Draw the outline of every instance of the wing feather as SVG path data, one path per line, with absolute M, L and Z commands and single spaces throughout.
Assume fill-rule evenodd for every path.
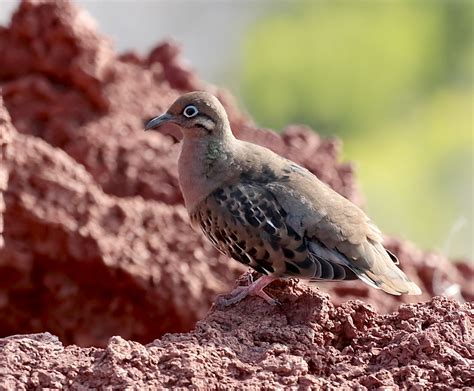
M 329 252 L 338 253 L 345 259 L 347 267 L 351 269 L 360 279 L 367 283 L 391 294 L 398 295 L 403 293 L 410 294 L 420 294 L 421 290 L 396 266 L 395 257 L 387 252 L 383 245 L 383 239 L 380 231 L 360 209 L 325 185 L 313 176 L 310 181 L 306 176 L 292 177 L 289 183 L 274 183 L 269 185 L 273 194 L 282 206 L 292 217 L 292 224 L 301 226 L 310 240 L 324 245 L 326 260 Z
M 191 215 L 193 222 L 201 226 L 202 230 L 216 248 L 223 253 L 263 273 L 281 277 L 295 277 L 314 280 L 340 280 L 357 278 L 353 271 L 342 261 L 321 243 L 317 246 L 309 240 L 301 226 L 295 226 L 290 223 L 290 215 L 280 204 L 271 191 L 264 186 L 257 184 L 240 183 L 235 185 L 230 185 L 216 190 L 203 202 L 196 209 Z

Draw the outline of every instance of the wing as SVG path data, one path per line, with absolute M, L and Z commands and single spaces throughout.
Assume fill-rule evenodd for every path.
M 380 231 L 359 208 L 321 182 L 314 176 L 304 169 L 290 173 L 288 183 L 281 183 L 275 182 L 268 185 L 274 197 L 290 216 L 288 220 L 295 230 L 304 229 L 308 238 L 311 242 L 310 248 L 314 254 L 323 258 L 336 257 L 346 264 L 361 280 L 374 287 L 381 289 L 391 294 L 398 295 L 403 293 L 414 294 L 420 294 L 421 290 L 395 265 L 399 261 L 382 246 L 383 239 Z
M 340 280 L 357 278 L 344 257 L 309 238 L 301 227 L 294 227 L 291 223 L 291 213 L 281 205 L 267 184 L 238 182 L 240 183 L 219 188 L 201 202 L 191 215 L 192 223 L 200 225 L 204 233 L 218 250 L 242 263 L 250 266 L 259 272 L 280 277 L 296 277 L 314 280 Z

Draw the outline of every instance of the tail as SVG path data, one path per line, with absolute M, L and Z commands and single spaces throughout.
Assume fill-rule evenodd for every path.
M 356 267 L 353 262 L 353 271 L 362 281 L 375 288 L 380 289 L 390 294 L 395 295 L 407 294 L 410 295 L 420 295 L 422 292 L 420 288 L 406 276 L 404 272 L 398 268 L 383 246 L 379 243 L 372 243 L 366 242 L 364 245 L 364 252 L 370 268 L 363 269 Z

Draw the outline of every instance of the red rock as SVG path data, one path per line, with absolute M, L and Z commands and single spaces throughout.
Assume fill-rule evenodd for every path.
M 104 349 L 70 346 L 64 347 L 58 339 L 50 334 L 20 335 L 0 339 L 0 363 L 3 389 L 12 390 L 23 388 L 75 388 L 160 389 L 165 388 L 224 389 L 278 389 L 282 388 L 325 389 L 429 389 L 450 390 L 473 386 L 474 379 L 471 367 L 474 348 L 472 341 L 474 311 L 471 303 L 462 305 L 444 298 L 434 298 L 430 302 L 402 306 L 399 311 L 389 315 L 379 315 L 371 306 L 358 301 L 352 301 L 338 307 L 331 304 L 327 295 L 289 283 L 281 283 L 272 293 L 277 294 L 282 303 L 281 307 L 265 305 L 259 298 L 248 298 L 243 303 L 223 311 L 213 309 L 204 320 L 198 322 L 194 331 L 184 334 L 169 334 L 147 345 L 112 336 Z
M 186 91 L 187 90 L 199 90 L 204 88 L 204 84 L 198 79 L 197 75 L 193 72 L 180 55 L 180 48 L 178 44 L 173 42 L 164 42 L 151 51 L 146 62 L 148 67 L 157 62 L 162 66 L 164 77 L 173 89 Z
M 0 248 L 2 248 L 4 244 L 3 232 L 4 230 L 3 215 L 5 211 L 5 205 L 4 201 L 3 194 L 7 187 L 8 181 L 8 172 L 4 164 L 6 157 L 7 146 L 11 141 L 12 135 L 14 130 L 11 124 L 11 120 L 9 115 L 7 111 L 3 105 L 3 100 L 0 93 L 0 163 L 1 161 L 0 170 Z

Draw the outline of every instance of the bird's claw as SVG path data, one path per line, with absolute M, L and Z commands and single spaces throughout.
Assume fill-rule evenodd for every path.
M 252 281 L 248 286 L 237 286 L 228 296 L 228 298 L 221 296 L 216 300 L 216 305 L 220 307 L 226 307 L 235 304 L 239 302 L 248 296 L 256 296 L 260 297 L 265 300 L 268 304 L 273 305 L 279 305 L 281 304 L 278 300 L 273 298 L 263 291 L 263 287 L 264 287 L 275 279 L 270 277 L 265 276 L 255 281 L 253 281 L 253 277 L 251 272 L 248 272 L 247 279 Z

